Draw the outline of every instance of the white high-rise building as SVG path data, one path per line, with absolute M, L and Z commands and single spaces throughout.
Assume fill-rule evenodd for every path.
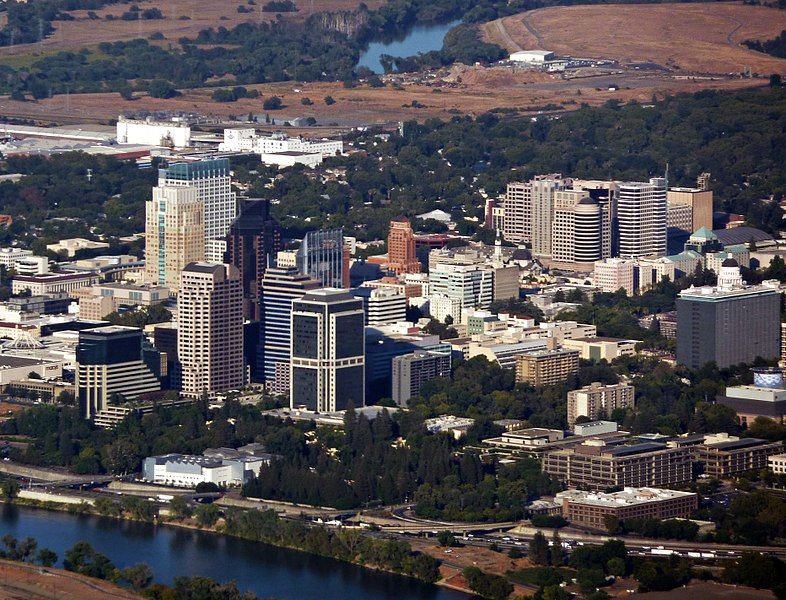
M 182 371 L 182 393 L 187 396 L 198 397 L 205 393 L 212 396 L 219 392 L 240 388 L 244 383 L 243 344 L 243 289 L 238 269 L 232 265 L 198 262 L 189 264 L 182 272 L 180 290 L 178 298 L 178 355 Z
M 661 178 L 651 178 L 649 183 L 637 182 L 620 182 L 618 188 L 617 213 L 617 221 L 619 233 L 619 256 L 623 258 L 653 257 L 664 256 L 667 250 L 666 242 L 667 230 L 666 180 Z
M 502 204 L 502 230 L 505 240 L 514 243 L 527 243 L 531 241 L 532 192 L 531 183 L 517 182 L 512 182 L 507 185 L 507 192 Z
M 531 188 L 531 238 L 533 254 L 541 256 L 551 256 L 552 226 L 554 215 L 554 199 L 556 191 L 564 188 L 564 182 L 555 176 L 549 176 L 542 178 L 537 178 L 530 182 Z
M 226 239 L 231 223 L 237 215 L 237 205 L 236 194 L 232 191 L 229 160 L 225 158 L 217 158 L 188 163 L 175 163 L 159 170 L 158 186 L 192 186 L 196 188 L 198 199 L 202 201 L 204 213 L 204 229 L 205 259 L 210 262 L 223 263 L 226 249 Z

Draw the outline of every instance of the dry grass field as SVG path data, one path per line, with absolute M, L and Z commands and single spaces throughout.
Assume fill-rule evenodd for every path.
M 718 73 L 741 72 L 746 66 L 759 73 L 786 73 L 786 61 L 749 50 L 740 44 L 747 39 L 772 39 L 786 28 L 786 11 L 759 6 L 748 6 L 741 3 L 695 3 L 690 4 L 596 5 L 546 8 L 516 15 L 487 24 L 484 28 L 485 38 L 511 50 L 524 49 L 549 49 L 560 55 L 615 59 L 622 63 L 653 62 L 672 69 L 696 73 Z
M 660 97 L 681 92 L 695 92 L 707 88 L 731 90 L 767 83 L 761 80 L 734 79 L 696 80 L 641 74 L 612 75 L 564 81 L 555 76 L 542 76 L 543 81 L 526 82 L 527 77 L 508 72 L 470 68 L 462 75 L 462 83 L 454 87 L 437 88 L 427 85 L 407 85 L 402 89 L 361 87 L 347 90 L 337 83 L 282 83 L 247 86 L 259 90 L 263 96 L 277 95 L 283 98 L 285 108 L 268 113 L 280 123 L 285 117 L 314 116 L 323 124 L 334 123 L 342 127 L 376 123 L 383 124 L 413 119 L 422 120 L 431 117 L 449 118 L 455 114 L 477 115 L 495 108 L 516 108 L 525 113 L 536 113 L 549 104 L 568 110 L 578 108 L 579 104 L 599 105 L 609 100 L 649 102 L 654 95 Z M 46 122 L 74 123 L 107 122 L 121 114 L 144 110 L 167 110 L 199 113 L 210 116 L 263 114 L 262 99 L 245 99 L 232 103 L 216 103 L 211 100 L 212 89 L 187 90 L 178 98 L 163 100 L 144 97 L 131 101 L 122 100 L 117 93 L 99 94 L 62 95 L 38 101 L 18 102 L 0 96 L 0 115 L 28 118 Z M 302 97 L 309 97 L 315 104 L 306 107 L 301 104 Z M 337 102 L 329 107 L 323 102 L 328 94 Z M 619 90 L 607 91 L 611 83 L 619 85 Z M 413 100 L 421 107 L 413 108 Z
M 0 564 L 0 598 L 8 600 L 47 600 L 55 598 L 62 600 L 105 600 L 109 598 L 117 600 L 132 600 L 142 598 L 137 594 L 104 581 L 88 578 L 81 575 L 58 569 L 42 569 L 31 565 L 3 560 Z
M 27 44 L 0 48 L 0 57 L 27 55 L 33 53 L 44 55 L 61 50 L 94 45 L 99 43 L 150 37 L 153 32 L 160 32 L 167 38 L 163 43 L 176 43 L 180 37 L 195 37 L 201 29 L 222 27 L 231 28 L 243 22 L 273 21 L 279 13 L 262 12 L 260 8 L 267 0 L 259 0 L 250 13 L 237 13 L 237 6 L 246 4 L 245 0 L 168 0 L 164 2 L 138 2 L 141 9 L 156 7 L 162 11 L 165 19 L 129 21 L 119 20 L 120 15 L 128 10 L 129 4 L 110 5 L 94 12 L 102 18 L 94 21 L 87 17 L 87 11 L 72 11 L 75 21 L 58 21 L 54 23 L 56 31 L 42 42 L 37 44 Z M 294 0 L 300 11 L 294 13 L 284 13 L 287 19 L 304 19 L 314 12 L 327 11 L 350 10 L 357 8 L 361 0 Z M 366 4 L 372 9 L 384 3 L 384 0 L 367 0 Z M 116 15 L 116 20 L 105 20 L 106 15 Z

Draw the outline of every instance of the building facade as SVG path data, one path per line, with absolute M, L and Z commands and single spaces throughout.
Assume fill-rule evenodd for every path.
M 168 287 L 174 291 L 178 289 L 180 281 L 180 274 L 187 264 L 203 260 L 205 255 L 204 207 L 198 196 L 197 189 L 191 186 L 161 186 L 153 188 L 152 199 L 146 202 L 146 245 L 145 278 L 147 282 Z
M 344 250 L 343 230 L 339 228 L 327 230 L 311 231 L 306 234 L 296 255 L 296 264 L 299 271 L 320 282 L 322 287 L 345 288 L 344 259 Z
M 80 331 L 76 354 L 76 385 L 81 413 L 84 418 L 92 419 L 112 403 L 135 400 L 141 395 L 161 390 L 162 358 L 160 353 L 146 346 L 141 330 L 131 327 L 105 326 Z
M 635 291 L 635 281 L 634 277 L 635 269 L 635 262 L 632 260 L 628 260 L 617 258 L 608 258 L 594 263 L 593 280 L 594 284 L 604 292 L 613 293 L 621 289 L 625 290 L 626 294 L 632 296 Z
M 230 265 L 206 263 L 191 263 L 182 271 L 178 308 L 178 321 L 177 352 L 182 374 L 182 393 L 188 397 L 197 398 L 205 394 L 212 396 L 219 392 L 240 388 L 244 385 L 242 287 L 237 269 Z
M 698 508 L 698 497 L 696 493 L 644 487 L 627 487 L 623 490 L 611 493 L 591 492 L 576 490 L 567 490 L 556 494 L 555 501 L 561 504 L 562 516 L 575 525 L 583 526 L 595 529 L 606 530 L 606 518 L 611 517 L 623 521 L 633 519 L 652 520 L 675 519 L 688 519 Z
M 714 287 L 691 288 L 681 292 L 676 302 L 677 310 L 677 344 L 676 357 L 678 363 L 696 369 L 713 360 L 721 369 L 740 363 L 751 363 L 758 357 L 769 359 L 779 359 L 781 350 L 780 327 L 780 294 L 777 288 L 764 285 L 754 286 Z
M 605 385 L 595 382 L 587 386 L 568 392 L 567 399 L 567 419 L 568 427 L 572 428 L 579 416 L 585 416 L 592 420 L 610 418 L 614 410 L 632 408 L 634 404 L 635 388 L 627 383 Z
M 292 304 L 292 330 L 290 381 L 290 398 L 292 407 L 303 406 L 310 410 L 325 412 L 344 410 L 351 405 L 358 407 L 365 405 L 365 356 L 364 317 L 362 302 L 343 290 L 332 288 L 310 291 Z
M 258 363 L 261 367 L 266 388 L 274 395 L 289 394 L 289 371 L 291 344 L 291 321 L 292 303 L 308 292 L 321 287 L 319 282 L 301 273 L 294 267 L 285 268 L 279 267 L 270 267 L 264 274 L 261 287 L 260 336 Z
M 229 229 L 226 261 L 236 267 L 239 271 L 243 287 L 244 319 L 255 321 L 260 320 L 260 301 L 261 285 L 266 269 L 273 264 L 278 253 L 281 249 L 281 231 L 278 223 L 271 217 L 269 200 L 250 200 L 242 203 L 239 215 L 233 221 Z
M 237 213 L 236 193 L 232 191 L 229 158 L 216 158 L 187 163 L 175 163 L 159 170 L 158 186 L 195 187 L 197 192 L 197 198 L 202 202 L 203 210 L 204 242 L 204 260 L 216 263 L 223 263 L 226 247 L 226 238 L 231 224 Z
M 579 351 L 569 349 L 555 349 L 553 350 L 543 350 L 517 355 L 515 364 L 516 374 L 516 382 L 521 383 L 528 383 L 536 387 L 561 383 L 569 376 L 578 372 L 579 362 Z
M 420 273 L 420 264 L 417 258 L 415 244 L 415 236 L 411 225 L 408 219 L 402 217 L 391 221 L 388 239 L 388 259 L 387 263 L 388 269 L 397 275 L 409 273 Z
M 543 471 L 556 477 L 571 487 L 594 490 L 604 490 L 617 487 L 664 487 L 692 480 L 692 463 L 690 450 L 686 448 L 668 447 L 664 444 L 654 443 L 645 443 L 628 446 L 607 446 L 603 441 L 591 439 L 578 446 L 546 452 L 543 457 Z
M 618 185 L 617 212 L 618 238 L 618 255 L 623 258 L 656 257 L 666 255 L 667 223 L 666 180 L 661 178 L 651 178 L 649 183 L 635 182 L 623 182 Z
M 425 351 L 427 352 L 416 352 L 393 358 L 392 365 L 391 391 L 393 400 L 397 406 L 406 407 L 410 398 L 418 396 L 424 382 L 439 377 L 449 377 L 451 372 L 451 356 L 450 352 Z

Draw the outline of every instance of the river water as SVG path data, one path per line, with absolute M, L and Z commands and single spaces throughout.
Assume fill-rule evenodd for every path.
M 367 67 L 377 74 L 384 73 L 379 58 L 384 54 L 396 57 L 407 57 L 422 53 L 442 49 L 444 38 L 449 30 L 458 25 L 461 21 L 453 21 L 448 23 L 439 25 L 425 25 L 413 27 L 405 37 L 391 41 L 370 43 L 367 50 L 361 54 L 358 65 Z
M 64 552 L 78 541 L 85 540 L 100 552 L 110 557 L 119 568 L 145 562 L 154 570 L 154 581 L 170 584 L 176 576 L 206 576 L 221 582 L 236 581 L 240 589 L 253 592 L 259 596 L 290 600 L 309 598 L 320 600 L 411 599 L 434 600 L 468 600 L 463 594 L 396 575 L 380 573 L 338 561 L 231 537 L 186 529 L 88 516 L 77 516 L 66 513 L 5 505 L 0 505 L 0 537 L 9 533 L 18 538 L 29 536 L 38 540 L 39 548 L 47 547 L 57 552 L 61 565 Z

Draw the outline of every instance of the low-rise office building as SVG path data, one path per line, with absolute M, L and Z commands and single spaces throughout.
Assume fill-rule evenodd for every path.
M 631 519 L 660 519 L 688 518 L 698 507 L 698 497 L 696 493 L 644 487 L 627 487 L 620 491 L 611 493 L 591 492 L 576 490 L 568 490 L 557 493 L 555 500 L 562 505 L 562 516 L 574 524 L 599 529 L 606 529 L 605 520 L 609 516 L 623 521 Z
M 774 474 L 779 475 L 786 475 L 786 453 L 782 453 L 778 454 L 773 454 L 768 457 L 768 467 Z
M 594 337 L 590 338 L 566 339 L 563 343 L 564 347 L 579 350 L 581 359 L 598 361 L 605 360 L 609 362 L 621 356 L 634 354 L 637 340 L 629 340 L 606 337 Z
M 692 477 L 692 463 L 690 449 L 682 447 L 672 447 L 659 443 L 643 443 L 631 445 L 608 445 L 602 440 L 590 439 L 577 446 L 546 452 L 543 457 L 543 470 L 570 486 L 594 490 L 601 490 L 620 487 L 662 487 L 690 481 Z
M 748 471 L 758 471 L 768 466 L 768 457 L 783 452 L 783 442 L 769 442 L 765 440 L 753 438 L 741 438 L 723 433 L 717 434 L 704 436 L 703 441 L 694 445 L 686 444 L 693 454 L 693 459 L 703 467 L 704 474 L 720 479 L 725 478 Z
M 98 284 L 100 276 L 91 274 L 69 274 L 53 273 L 42 275 L 18 275 L 13 278 L 12 283 L 12 294 L 19 294 L 29 289 L 31 296 L 43 296 L 55 294 L 61 292 L 72 292 L 80 288 Z

